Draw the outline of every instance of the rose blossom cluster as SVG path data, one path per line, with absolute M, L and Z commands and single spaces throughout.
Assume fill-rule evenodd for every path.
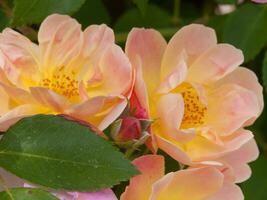
M 262 88 L 253 72 L 246 68 L 240 66 L 244 60 L 242 52 L 231 45 L 218 43 L 214 30 L 202 25 L 194 24 L 183 27 L 167 42 L 157 30 L 134 28 L 128 35 L 125 52 L 115 43 L 113 31 L 105 25 L 91 25 L 82 32 L 81 25 L 68 16 L 55 14 L 46 18 L 40 27 L 38 35 L 38 45 L 33 43 L 21 34 L 10 29 L 5 29 L 0 35 L 0 131 L 5 131 L 20 119 L 37 114 L 64 114 L 90 123 L 102 130 L 120 120 L 120 125 L 114 137 L 116 141 L 137 141 L 143 137 L 141 121 L 150 122 L 145 132 L 148 139 L 143 142 L 152 153 L 137 158 L 131 162 L 139 169 L 140 174 L 132 178 L 119 199 L 124 200 L 244 200 L 242 192 L 237 184 L 248 179 L 252 173 L 248 163 L 256 159 L 259 153 L 252 133 L 244 128 L 253 123 L 260 114 L 263 108 Z M 60 198 L 66 200 L 113 200 L 118 199 L 110 188 L 102 191 L 91 193 L 67 192 L 53 192 Z M 159 148 L 186 168 L 165 174 L 164 157 L 156 154 Z M 10 187 L 26 184 L 4 171 L 0 172 Z M 130 116 L 121 116 L 129 101 L 134 114 Z

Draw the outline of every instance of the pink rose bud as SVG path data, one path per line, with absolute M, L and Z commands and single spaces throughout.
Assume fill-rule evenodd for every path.
M 137 118 L 133 117 L 126 117 L 122 119 L 121 126 L 116 139 L 118 139 L 120 141 L 127 141 L 135 139 L 139 139 L 141 135 L 141 126 L 140 122 Z
M 146 119 L 148 118 L 148 114 L 145 108 L 142 107 L 135 93 L 133 91 L 133 93 L 130 99 L 130 105 L 131 109 L 134 113 L 134 116 L 139 119 Z

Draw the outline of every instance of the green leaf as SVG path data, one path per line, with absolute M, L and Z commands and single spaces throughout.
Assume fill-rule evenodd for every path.
M 148 2 L 148 0 L 133 0 L 133 1 L 137 6 L 138 8 L 141 12 L 143 16 L 146 14 L 146 10 Z
M 0 199 L 3 200 L 57 200 L 59 199 L 55 197 L 49 193 L 39 189 L 25 188 L 17 188 L 13 189 L 10 189 L 9 192 L 0 192 Z
M 265 45 L 267 41 L 267 6 L 262 5 L 250 4 L 245 4 L 238 9 L 232 14 L 230 15 L 225 24 L 225 27 L 223 35 L 223 42 L 230 43 L 242 50 L 245 56 L 245 61 L 249 61 L 253 59 L 260 51 Z
M 263 84 L 265 88 L 266 93 L 267 91 L 267 51 L 266 51 L 263 62 L 262 72 Z
M 8 130 L 0 141 L 0 166 L 20 177 L 33 183 L 56 189 L 63 189 L 73 191 L 95 191 L 104 188 L 108 188 L 122 181 L 128 180 L 132 176 L 138 173 L 128 160 L 124 158 L 123 154 L 117 151 L 109 142 L 97 135 L 93 129 L 73 121 L 68 121 L 62 117 L 49 115 L 37 115 L 32 117 L 26 118 L 20 121 Z
M 15 0 L 14 4 L 15 4 L 13 12 L 14 15 L 11 23 L 12 23 L 13 26 L 19 26 L 27 24 L 37 24 L 41 22 L 44 18 L 53 13 L 68 14 L 72 14 L 78 10 L 82 5 L 85 1 L 86 0 Z
M 262 156 L 260 156 L 258 160 L 251 164 L 252 170 L 252 177 L 247 181 L 240 186 L 242 186 L 242 190 L 246 199 L 251 200 L 266 200 L 267 198 L 267 189 L 266 191 L 267 184 L 267 161 L 266 157 Z
M 0 31 L 1 31 L 9 25 L 9 20 L 3 12 L 4 11 L 0 10 Z
M 86 1 L 80 9 L 74 16 L 83 26 L 85 29 L 88 25 L 95 24 L 100 24 L 104 23 L 106 24 L 110 24 L 110 17 L 105 6 L 102 1 L 103 0 L 86 0 Z
M 167 12 L 158 7 L 154 5 L 148 5 L 147 7 L 147 11 L 145 16 L 142 15 L 139 10 L 135 8 L 128 11 L 119 18 L 114 28 L 117 32 L 121 31 L 126 31 L 126 32 L 130 31 L 133 27 L 141 27 L 156 28 L 169 27 L 169 26 L 171 22 L 171 18 Z
M 227 19 L 229 15 L 217 15 L 219 16 L 214 16 L 210 17 L 207 25 L 210 27 L 212 27 L 216 32 L 216 34 L 219 42 L 220 41 L 222 40 L 222 36 L 224 28 L 225 22 Z

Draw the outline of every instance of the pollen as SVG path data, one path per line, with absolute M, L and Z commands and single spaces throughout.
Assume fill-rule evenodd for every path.
M 42 79 L 41 83 L 41 87 L 42 86 L 51 90 L 59 94 L 64 96 L 69 99 L 74 99 L 79 96 L 78 83 L 78 82 L 75 78 L 75 74 L 74 72 L 68 73 L 64 73 L 63 70 L 59 70 L 59 71 L 50 76 L 50 77 Z
M 204 124 L 204 121 L 207 110 L 207 107 L 202 103 L 196 90 L 191 84 L 187 83 L 183 83 L 182 85 L 178 87 L 178 90 L 183 97 L 184 103 L 184 115 L 182 120 L 181 127 L 183 129 L 192 128 L 196 128 Z

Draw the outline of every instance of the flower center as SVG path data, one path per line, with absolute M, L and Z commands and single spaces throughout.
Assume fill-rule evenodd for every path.
M 201 101 L 199 97 L 199 95 L 195 88 L 190 84 L 188 83 L 183 83 L 178 87 L 178 91 L 180 92 L 183 97 L 184 101 L 184 115 L 182 120 L 181 127 L 183 129 L 192 128 L 196 128 L 204 124 L 205 115 L 206 115 L 207 108 Z
M 47 78 L 42 79 L 41 84 L 41 86 L 45 87 L 51 90 L 68 98 L 69 99 L 74 99 L 78 97 L 79 95 L 78 85 L 78 81 L 75 78 L 75 74 L 74 72 L 68 73 L 64 73 L 63 71 L 59 70 L 59 71 L 55 73 L 51 76 Z

